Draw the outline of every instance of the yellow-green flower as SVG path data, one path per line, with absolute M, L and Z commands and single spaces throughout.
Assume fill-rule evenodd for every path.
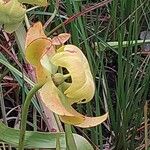
M 31 64 L 35 67 L 37 79 L 37 82 L 41 82 L 46 81 L 45 85 L 41 88 L 40 93 L 41 99 L 49 109 L 55 113 L 60 117 L 61 121 L 65 123 L 70 124 L 84 128 L 96 126 L 106 120 L 108 115 L 107 112 L 105 115 L 96 117 L 88 117 L 81 114 L 76 111 L 72 106 L 72 104 L 77 103 L 84 103 L 89 102 L 94 97 L 95 87 L 93 79 L 87 59 L 79 48 L 73 45 L 63 45 L 69 38 L 71 34 L 64 33 L 57 36 L 52 39 L 51 38 L 47 38 L 43 31 L 42 26 L 40 22 L 39 22 L 35 24 L 29 30 L 27 34 L 26 43 L 26 58 L 30 64 Z M 65 81 L 65 79 L 70 76 L 69 82 Z M 63 72 L 64 68 L 68 71 Z M 58 75 L 58 70 L 60 71 Z
M 4 25 L 4 30 L 9 33 L 10 33 L 16 30 L 20 25 L 24 19 L 24 18 L 26 11 L 25 6 L 21 4 L 24 3 L 31 4 L 35 4 L 41 6 L 46 6 L 47 4 L 47 0 L 18 0 L 20 1 L 16 0 L 0 0 L 0 25 Z
M 3 25 L 4 25 L 4 29 L 8 32 L 12 32 L 12 31 L 16 30 L 23 20 L 24 18 L 24 16 L 26 12 L 26 10 L 21 3 L 18 2 L 18 0 L 10 0 L 7 2 L 3 1 L 5 0 L 0 0 L 0 24 Z

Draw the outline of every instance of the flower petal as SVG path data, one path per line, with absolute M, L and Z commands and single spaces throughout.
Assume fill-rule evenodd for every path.
M 51 76 L 50 72 L 49 72 L 45 69 L 43 67 L 40 63 L 36 66 L 35 67 L 36 72 L 35 70 L 35 72 L 37 80 L 37 82 L 42 82 L 47 81 L 47 77 L 48 79 L 50 75 Z
M 65 43 L 67 41 L 68 41 L 71 35 L 68 33 L 61 33 L 63 34 L 59 34 L 59 35 L 52 38 L 52 44 L 55 45 L 61 45 Z
M 59 90 L 54 84 L 51 78 L 49 78 L 45 85 L 40 89 L 40 95 L 42 100 L 49 109 L 59 115 L 68 116 L 73 116 L 73 114 L 66 110 L 66 109 L 63 104 L 62 105 L 61 98 L 60 99 L 61 92 Z
M 83 123 L 76 125 L 74 125 L 82 128 L 87 128 L 96 126 L 100 124 L 105 121 L 108 117 L 108 113 L 105 114 L 101 116 L 95 117 L 85 117 L 85 119 Z
M 27 33 L 26 40 L 26 42 L 25 47 L 26 47 L 32 42 L 37 39 L 42 38 L 47 38 L 45 34 L 44 33 L 43 28 L 41 22 L 39 22 L 35 23 L 32 27 L 30 27 Z
M 30 28 L 27 34 L 26 48 L 26 52 L 25 54 L 27 59 L 31 64 L 35 66 L 37 79 L 37 82 L 46 81 L 45 85 L 41 88 L 39 92 L 41 97 L 41 100 L 45 103 L 46 107 L 55 113 L 59 115 L 61 120 L 66 123 L 78 126 L 84 128 L 92 127 L 97 125 L 101 123 L 107 119 L 108 114 L 106 113 L 105 115 L 97 117 L 88 117 L 84 116 L 76 111 L 72 106 L 73 103 L 79 102 L 85 99 L 84 103 L 91 100 L 94 94 L 95 88 L 93 80 L 88 62 L 86 58 L 80 49 L 73 45 L 69 45 L 63 46 L 57 50 L 56 54 L 54 45 L 60 45 L 65 43 L 69 39 L 70 35 L 62 34 L 52 39 L 48 39 L 45 35 L 43 31 L 41 23 L 37 23 Z M 72 83 L 68 83 L 64 82 L 57 87 L 56 86 L 53 81 L 51 75 L 56 73 L 57 69 L 56 65 L 57 66 L 65 67 L 71 75 Z
M 100 124 L 106 120 L 108 116 L 108 113 L 105 114 L 101 116 L 96 117 L 92 117 L 80 116 L 81 117 L 76 116 L 72 117 L 73 116 L 60 116 L 60 120 L 65 123 L 70 124 L 72 124 L 79 127 L 83 128 L 87 128 L 96 126 Z M 80 123 L 78 122 L 80 121 L 77 121 L 81 119 L 81 121 L 83 117 L 85 119 Z
M 35 65 L 33 66 L 37 66 L 39 64 L 42 57 L 47 51 L 50 51 L 52 44 L 51 46 L 51 41 L 46 38 L 41 38 L 37 39 L 31 42 L 27 47 L 25 53 L 26 58 L 30 64 Z
M 52 74 L 55 74 L 57 71 L 58 67 L 51 63 L 51 59 L 50 61 L 51 57 L 55 54 L 55 49 L 53 49 L 53 45 L 52 47 L 49 52 L 48 52 L 42 57 L 40 61 L 42 66 L 49 72 Z
M 73 45 L 67 45 L 65 46 L 64 46 L 59 49 L 58 48 L 58 53 L 57 53 L 52 57 L 51 62 L 56 65 L 59 66 L 64 67 L 68 70 L 71 75 L 72 83 L 68 89 L 63 93 L 65 93 L 67 97 L 75 99 L 75 102 L 79 102 L 83 100 L 85 100 L 84 103 L 88 102 L 89 101 L 93 98 L 95 90 L 95 87 L 92 75 L 91 76 L 90 68 L 88 62 L 86 58 L 82 52 L 79 48 Z
M 93 127 L 99 124 L 100 124 L 107 119 L 108 114 L 106 113 L 105 115 L 97 117 L 88 117 L 84 116 L 76 111 L 70 104 L 65 95 L 63 95 L 59 89 L 54 85 L 52 80 L 51 79 L 41 88 L 40 93 L 40 95 L 42 100 L 48 108 L 48 109 L 61 116 L 59 116 L 62 122 L 73 125 L 84 128 Z
M 70 112 L 75 116 L 59 116 L 61 121 L 65 123 L 77 126 L 83 128 L 93 127 L 98 125 L 100 124 L 107 119 L 108 115 L 108 113 L 107 113 L 104 115 L 96 117 L 88 117 L 83 115 L 79 113 L 71 106 L 72 102 L 71 100 L 66 97 L 67 105 L 68 103 L 67 110 Z M 69 84 L 65 82 L 58 87 L 61 87 L 62 91 L 63 92 L 69 85 Z
M 49 78 L 45 85 L 40 89 L 40 95 L 43 102 L 44 102 L 48 109 L 49 109 L 55 113 L 61 116 L 63 121 L 63 119 L 64 119 L 66 123 L 77 124 L 83 123 L 84 119 L 84 116 L 76 111 L 77 110 L 73 109 L 66 97 L 54 84 L 51 78 Z

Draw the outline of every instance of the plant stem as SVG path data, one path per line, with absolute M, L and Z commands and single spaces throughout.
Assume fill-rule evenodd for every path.
M 8 126 L 7 122 L 6 113 L 4 100 L 3 95 L 2 85 L 0 83 L 0 103 L 1 109 L 3 120 L 6 126 L 7 124 Z
M 145 150 L 149 149 L 148 148 L 148 130 L 147 119 L 148 121 L 147 114 L 147 107 L 148 105 L 146 100 L 144 107 L 144 115 L 145 129 Z
M 67 150 L 77 150 L 77 147 L 72 133 L 71 126 L 72 125 L 65 124 L 65 132 L 66 138 Z
M 63 74 L 64 80 L 65 80 L 70 77 L 71 77 L 71 74 L 65 74 L 64 76 Z
M 27 29 L 31 28 L 30 27 L 29 19 L 28 18 L 26 14 L 25 15 L 25 21 Z
M 21 123 L 20 135 L 19 140 L 19 150 L 24 150 L 24 145 L 25 135 L 26 127 L 27 117 L 28 111 L 32 98 L 37 91 L 45 84 L 45 82 L 43 83 L 38 83 L 35 85 L 34 86 L 29 92 L 25 100 L 25 101 L 22 112 Z

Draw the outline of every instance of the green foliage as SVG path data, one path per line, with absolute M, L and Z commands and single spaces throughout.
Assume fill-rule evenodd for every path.
M 66 133 L 48 133 L 40 132 L 30 131 L 26 131 L 25 136 L 25 148 L 30 148 L 28 149 L 37 148 L 47 148 L 51 149 L 56 148 L 57 140 L 58 138 L 60 146 L 61 150 L 65 150 L 66 149 L 65 134 Z M 19 141 L 19 130 L 6 127 L 3 123 L 0 122 L 0 140 L 7 143 L 12 145 L 13 146 L 18 147 Z M 77 150 L 93 150 L 92 146 L 89 143 L 86 139 L 81 136 L 77 134 L 73 134 L 77 146 Z
M 50 5 L 45 9 L 43 8 L 37 8 L 27 9 L 27 15 L 30 23 L 39 20 L 45 25 L 50 18 L 50 23 L 45 29 L 47 35 L 53 36 L 53 34 L 61 33 L 65 31 L 72 33 L 71 42 L 77 46 L 82 48 L 83 51 L 87 57 L 95 80 L 96 88 L 95 96 L 93 101 L 83 106 L 78 106 L 78 109 L 81 113 L 88 114 L 88 116 L 98 116 L 108 111 L 109 113 L 109 119 L 105 124 L 92 128 L 82 130 L 76 127 L 74 131 L 76 131 L 90 140 L 95 149 L 98 148 L 102 150 L 106 143 L 110 148 L 114 148 L 116 150 L 124 150 L 129 149 L 134 150 L 143 145 L 144 133 L 142 129 L 145 119 L 143 113 L 143 108 L 145 100 L 149 99 L 150 79 L 150 62 L 148 52 L 143 51 L 142 45 L 149 42 L 149 40 L 144 41 L 139 39 L 141 31 L 150 29 L 150 16 L 149 18 L 150 8 L 149 1 L 145 0 L 141 1 L 133 0 L 113 0 L 109 4 L 89 12 L 90 13 L 83 13 L 83 15 L 74 19 L 67 24 L 62 24 L 66 19 L 82 10 L 91 6 L 93 7 L 101 1 L 97 0 L 78 1 L 70 0 L 62 1 L 58 10 L 54 0 L 52 0 Z M 23 80 L 31 82 L 24 75 L 24 80 L 21 79 L 19 73 L 15 71 L 14 76 L 21 86 Z M 9 72 L 13 72 L 13 68 L 0 60 L 5 65 L 9 67 Z M 17 55 L 18 58 L 24 61 L 26 59 L 21 55 Z M 34 105 L 34 106 L 42 115 L 42 110 Z M 46 145 L 52 142 L 48 141 L 43 145 Z M 17 64 L 15 64 L 15 68 L 18 68 Z M 40 140 L 42 145 L 44 140 Z M 56 10 L 54 14 L 54 8 Z M 54 18 L 50 16 L 54 15 Z M 11 140 L 16 138 L 11 138 Z M 19 135 L 17 135 L 18 139 Z

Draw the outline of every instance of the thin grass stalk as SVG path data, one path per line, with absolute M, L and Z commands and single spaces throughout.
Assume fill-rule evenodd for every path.
M 2 85 L 0 83 L 0 102 L 2 114 L 2 117 L 5 124 L 8 125 L 7 123 L 7 119 L 6 114 L 5 105 L 3 95 Z
M 4 100 L 3 95 L 2 85 L 0 83 L 0 102 L 2 114 L 3 122 L 6 123 L 4 124 L 8 126 L 7 120 L 7 116 L 6 113 Z M 9 145 L 8 144 L 8 149 L 11 150 L 11 146 Z M 5 150 L 5 145 L 4 148 Z
M 148 112 L 147 108 L 148 110 L 148 104 L 146 100 L 144 107 L 144 117 L 145 131 L 144 129 L 145 135 L 144 139 L 145 141 L 145 150 L 148 150 L 148 117 L 147 116 Z

